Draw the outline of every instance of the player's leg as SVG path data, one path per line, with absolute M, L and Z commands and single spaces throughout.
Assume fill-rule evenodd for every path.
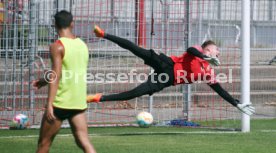
M 130 51 L 135 55 L 144 60 L 147 60 L 151 58 L 151 54 L 150 50 L 145 49 L 138 46 L 132 42 L 126 39 L 113 35 L 106 33 L 101 29 L 97 26 L 95 26 L 94 31 L 97 37 L 102 37 L 111 41 L 117 44 L 121 47 Z
M 173 63 L 171 59 L 166 55 L 161 53 L 160 55 L 155 52 L 155 51 L 151 49 L 149 50 L 142 48 L 138 46 L 132 42 L 126 39 L 116 36 L 106 33 L 100 27 L 96 26 L 95 27 L 94 31 L 96 35 L 96 36 L 104 38 L 109 40 L 117 44 L 121 47 L 130 51 L 135 55 L 144 60 L 145 64 L 149 65 L 150 66 L 155 70 L 159 72 L 161 72 L 165 66 L 166 68 L 169 63 L 170 66 L 174 64 Z
M 41 123 L 40 133 L 38 141 L 38 147 L 36 152 L 38 153 L 42 153 L 49 152 L 50 147 L 53 141 L 61 126 L 62 125 L 62 121 L 58 119 L 53 120 L 55 121 L 49 122 L 46 118 L 46 112 L 45 112 L 42 119 L 42 125 Z
M 128 100 L 145 95 L 149 94 L 150 95 L 156 92 L 158 92 L 162 90 L 166 87 L 171 86 L 168 84 L 164 84 L 157 81 L 158 82 L 154 82 L 156 81 L 158 76 L 156 75 L 154 80 L 153 83 L 150 75 L 147 81 L 139 85 L 133 89 L 131 90 L 120 93 L 107 95 L 103 95 L 99 93 L 95 95 L 89 95 L 87 98 L 87 102 L 96 102 L 113 101 L 119 101 Z
M 92 102 L 96 102 L 113 101 L 118 101 L 129 100 L 144 95 L 153 93 L 150 87 L 147 83 L 143 83 L 139 85 L 138 86 L 131 90 L 120 93 L 115 94 L 103 95 L 99 93 L 94 95 L 91 95 L 87 96 L 87 101 L 88 103 Z
M 146 83 L 143 83 L 139 85 L 135 88 L 131 90 L 124 92 L 116 94 L 104 95 L 101 96 L 100 101 L 118 101 L 129 100 L 134 98 L 139 97 L 143 95 L 152 94 L 152 90 L 148 84 L 148 83 L 144 82 Z
M 151 59 L 151 50 L 148 50 L 138 46 L 132 42 L 126 39 L 115 36 L 110 34 L 106 34 L 104 38 L 105 38 L 117 44 L 121 47 L 130 51 L 135 55 L 140 58 L 144 60 L 148 60 Z
M 73 134 L 76 142 L 79 147 L 86 153 L 96 153 L 96 150 L 95 150 L 93 145 L 90 142 L 88 135 L 87 121 L 86 118 L 85 111 L 81 111 L 83 112 L 77 114 L 70 118 L 69 117 L 69 121 L 71 128 Z

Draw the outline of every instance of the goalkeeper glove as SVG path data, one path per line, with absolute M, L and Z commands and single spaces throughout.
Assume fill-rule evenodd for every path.
M 255 113 L 255 109 L 252 105 L 252 103 L 244 104 L 238 102 L 240 101 L 237 101 L 238 103 L 236 107 L 242 112 L 250 116 L 251 115 L 254 113 Z
M 211 65 L 215 65 L 216 66 L 220 65 L 220 62 L 218 58 L 216 57 L 211 57 L 207 56 L 203 58 L 204 60 L 208 61 Z
M 94 95 L 88 95 L 86 99 L 87 103 L 93 103 L 91 102 L 96 103 L 100 102 L 102 95 L 101 93 L 98 93 Z
M 99 27 L 100 26 L 95 25 L 94 28 L 94 32 L 97 37 L 104 38 L 105 33 L 104 30 Z

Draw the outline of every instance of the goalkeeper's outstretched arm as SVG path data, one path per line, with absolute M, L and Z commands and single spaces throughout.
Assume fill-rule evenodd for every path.
M 223 89 L 219 83 L 214 83 L 216 84 L 210 84 L 209 86 L 216 92 L 225 100 L 231 104 L 235 107 L 237 107 L 239 110 L 248 115 L 252 115 L 255 111 L 255 109 L 250 102 L 250 104 L 244 104 L 240 103 L 240 101 L 239 100 L 232 97 L 227 91 Z
M 231 104 L 236 107 L 239 102 L 238 100 L 233 98 L 227 91 L 223 89 L 219 83 L 214 83 L 216 84 L 210 84 L 209 86 L 217 93 L 225 100 Z
M 216 66 L 220 65 L 220 62 L 218 58 L 216 57 L 210 57 L 204 54 L 198 50 L 194 47 L 189 47 L 187 50 L 188 53 L 200 58 L 205 60 L 209 62 L 211 65 L 215 65 Z
M 203 53 L 199 51 L 194 47 L 189 47 L 187 50 L 188 53 L 193 55 L 202 59 L 209 57 L 208 56 L 203 54 Z

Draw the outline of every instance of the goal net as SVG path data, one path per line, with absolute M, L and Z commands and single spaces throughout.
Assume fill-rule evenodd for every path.
M 58 39 L 53 23 L 53 16 L 57 11 L 65 9 L 71 11 L 74 16 L 74 33 L 88 44 L 90 56 L 87 81 L 89 94 L 101 93 L 108 94 L 123 92 L 132 89 L 145 80 L 152 70 L 130 52 L 107 40 L 97 38 L 93 33 L 93 25 L 99 25 L 108 33 L 127 39 L 140 46 L 169 56 L 173 55 L 177 56 L 183 54 L 189 46 L 199 45 L 204 41 L 209 39 L 215 41 L 220 49 L 220 60 L 222 64 L 214 68 L 220 83 L 235 98 L 240 99 L 241 57 L 241 0 L 161 0 L 157 1 L 145 0 L 63 0 L 59 1 L 49 0 L 34 1 L 30 0 L 23 0 L 15 3 L 4 0 L 0 6 L 1 68 L 0 80 L 1 94 L 0 104 L 1 112 L 0 127 L 6 128 L 9 122 L 15 114 L 24 113 L 30 117 L 33 125 L 39 126 L 47 96 L 47 87 L 36 91 L 30 88 L 30 82 L 36 78 L 43 77 L 44 72 L 50 67 L 49 44 Z M 135 125 L 135 116 L 141 111 L 150 111 L 154 118 L 155 124 L 159 126 L 168 126 L 177 122 L 188 123 L 182 126 L 193 126 L 230 129 L 240 128 L 241 113 L 215 93 L 209 86 L 204 83 L 199 82 L 189 85 L 172 86 L 150 96 L 147 95 L 126 101 L 115 101 L 89 105 L 87 116 L 90 126 L 108 126 Z M 275 2 L 267 0 L 256 1 L 252 0 L 252 6 L 251 67 L 251 99 L 260 114 L 267 114 L 256 116 L 262 118 L 275 117 L 275 67 L 272 60 L 275 55 L 275 13 Z

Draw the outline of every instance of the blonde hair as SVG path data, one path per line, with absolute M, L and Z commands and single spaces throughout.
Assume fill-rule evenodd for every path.
M 209 45 L 215 45 L 217 44 L 213 41 L 211 40 L 207 40 L 200 46 L 203 48 L 207 47 Z

